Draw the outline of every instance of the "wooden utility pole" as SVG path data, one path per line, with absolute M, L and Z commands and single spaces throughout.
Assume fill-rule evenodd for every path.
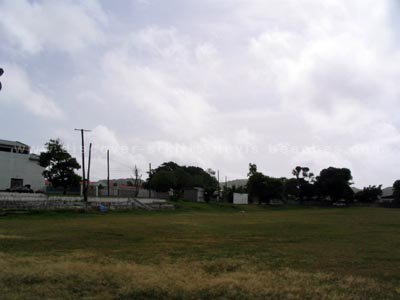
M 89 153 L 88 164 L 87 179 L 87 188 L 91 187 L 90 186 L 90 175 L 91 159 L 92 143 L 90 143 L 89 148 Z
M 151 185 L 150 181 L 151 177 L 151 163 L 149 163 L 149 183 L 148 187 L 149 191 L 149 198 L 151 198 Z
M 217 200 L 220 201 L 220 174 L 219 170 L 217 170 L 217 174 L 218 186 L 218 191 L 217 189 L 218 193 Z
M 109 150 L 107 150 L 107 185 L 108 197 L 110 197 L 110 177 L 109 162 Z
M 84 136 L 84 132 L 90 132 L 90 130 L 82 129 L 76 129 L 74 130 L 79 131 L 81 132 L 82 148 L 82 185 L 84 200 L 84 202 L 87 202 L 87 194 L 86 181 L 85 176 L 86 178 L 85 171 L 85 155 Z

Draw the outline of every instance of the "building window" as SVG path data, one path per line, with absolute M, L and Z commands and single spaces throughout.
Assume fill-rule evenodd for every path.
M 3 152 L 12 152 L 12 148 L 10 147 L 0 146 L 0 151 Z
M 16 188 L 23 187 L 23 179 L 11 178 L 11 180 L 10 189 L 14 189 Z

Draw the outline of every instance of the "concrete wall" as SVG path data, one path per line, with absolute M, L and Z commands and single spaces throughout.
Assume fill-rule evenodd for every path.
M 116 187 L 112 186 L 114 187 L 110 187 L 110 196 L 113 197 L 135 197 L 136 190 L 135 188 L 127 187 Z M 145 189 L 139 189 L 138 194 L 136 198 L 149 198 L 164 199 L 168 200 L 170 197 L 168 192 L 164 193 L 151 190 L 150 194 L 149 195 L 149 190 Z M 107 188 L 99 189 L 97 195 L 100 197 L 107 197 L 108 193 Z M 94 196 L 96 195 L 95 186 L 90 186 L 91 190 L 88 195 L 90 196 Z
M 55 196 L 42 194 L 38 193 L 39 194 L 31 193 L 16 193 L 0 192 L 0 201 L 57 201 L 72 202 L 83 201 L 83 196 Z M 88 197 L 88 202 L 125 202 L 130 200 L 130 198 L 126 197 Z M 161 202 L 166 203 L 166 199 L 156 198 L 144 198 L 142 199 L 138 199 L 142 202 L 147 204 L 155 202 Z
M 89 197 L 87 206 L 83 201 L 82 197 L 54 196 L 49 196 L 42 194 L 31 194 L 9 193 L 0 193 L 0 210 L 8 211 L 9 210 L 79 210 L 88 208 L 96 210 L 100 204 L 101 204 L 107 207 L 111 210 L 130 210 L 139 208 L 136 201 L 126 198 L 109 198 Z M 158 210 L 163 209 L 172 209 L 175 207 L 171 204 L 168 204 L 165 200 L 157 199 L 141 199 L 140 202 L 148 206 L 152 209 Z
M 44 189 L 44 179 L 42 175 L 43 169 L 36 160 L 31 160 L 29 154 L 22 154 L 7 152 L 0 152 L 0 190 L 4 190 L 10 188 L 11 178 L 23 179 L 23 185 L 30 185 L 33 190 L 40 190 Z
M 82 197 L 78 196 L 48 196 L 44 194 L 37 194 L 31 193 L 33 194 L 25 193 L 7 193 L 1 192 L 0 195 L 0 202 L 3 201 L 50 201 L 48 200 L 55 201 L 65 201 L 67 202 L 82 201 Z
M 248 194 L 246 194 L 234 193 L 233 196 L 233 204 L 239 204 L 241 205 L 248 204 Z

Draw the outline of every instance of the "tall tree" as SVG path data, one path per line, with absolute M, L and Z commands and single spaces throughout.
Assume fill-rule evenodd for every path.
M 254 164 L 249 164 L 249 170 L 248 177 L 247 188 L 251 201 L 265 202 L 267 203 L 271 200 L 284 198 L 284 182 L 286 181 L 281 178 L 275 178 L 267 176 L 257 171 L 257 166 Z
M 282 199 L 283 198 L 284 186 L 283 180 L 280 178 L 275 178 L 267 176 L 264 176 L 264 181 L 263 185 L 264 185 L 263 197 L 263 201 L 268 203 L 272 200 Z
M 285 179 L 284 182 L 284 198 L 287 200 L 298 199 L 299 195 L 298 183 L 296 179 L 297 178 L 292 178 L 288 179 Z
M 292 173 L 296 178 L 298 182 L 299 185 L 299 187 L 302 180 L 302 179 L 309 182 L 313 182 L 314 180 L 314 173 L 310 172 L 310 170 L 308 167 L 304 167 L 298 166 L 293 169 Z
M 166 162 L 161 165 L 152 172 L 144 186 L 150 186 L 158 191 L 166 191 L 173 189 L 178 192 L 181 192 L 184 188 L 204 187 L 206 200 L 208 200 L 218 188 L 218 181 L 209 170 L 206 171 L 201 168 L 193 166 L 181 166 L 173 162 Z
M 162 192 L 167 192 L 171 189 L 174 189 L 176 186 L 176 179 L 174 173 L 171 171 L 163 170 L 159 170 L 161 171 L 156 171 L 152 177 L 151 182 L 151 187 L 157 191 Z
M 249 163 L 249 171 L 247 176 L 250 177 L 252 175 L 256 174 L 257 172 L 257 168 L 256 164 Z
M 396 203 L 400 203 L 400 180 L 396 180 L 393 185 L 393 194 L 394 200 Z
M 314 175 L 310 170 L 308 167 L 304 167 L 298 166 L 293 169 L 292 174 L 296 177 L 297 183 L 297 187 L 298 191 L 297 195 L 299 199 L 301 203 L 305 198 L 312 198 L 314 195 L 314 187 L 312 183 L 314 183 Z
M 382 194 L 382 185 L 376 186 L 375 185 L 373 186 L 369 185 L 371 186 L 365 187 L 364 186 L 363 190 L 359 191 L 355 194 L 355 199 L 360 202 L 365 203 L 372 203 L 377 201 Z
M 339 168 L 329 167 L 329 168 L 322 170 L 317 178 L 315 183 L 317 192 L 320 197 L 330 197 L 331 201 L 337 201 L 342 199 L 350 202 L 353 198 L 354 193 L 350 187 L 352 179 L 351 171 L 346 168 Z
M 257 166 L 254 164 L 249 163 L 249 168 L 247 186 L 247 190 L 249 195 L 249 199 L 252 201 L 258 202 L 262 201 L 263 197 L 263 193 L 265 188 L 264 183 L 265 176 L 261 173 L 257 171 Z
M 45 144 L 46 152 L 40 153 L 39 164 L 46 169 L 43 172 L 43 176 L 55 187 L 63 187 L 63 194 L 66 194 L 68 187 L 78 186 L 82 178 L 74 172 L 80 168 L 80 166 L 76 159 L 74 158 L 68 153 L 59 139 L 52 139 L 47 143 Z

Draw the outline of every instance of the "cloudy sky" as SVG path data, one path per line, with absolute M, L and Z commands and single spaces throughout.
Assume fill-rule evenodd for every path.
M 23 141 L 38 150 L 50 138 L 58 137 L 79 157 L 80 136 L 73 128 L 85 128 L 94 130 L 86 135 L 87 141 L 94 144 L 93 163 L 94 179 L 106 177 L 105 149 L 111 149 L 111 177 L 128 177 L 134 164 L 145 172 L 150 161 L 154 166 L 169 160 L 218 170 L 229 179 L 245 178 L 250 161 L 256 163 L 261 171 L 272 176 L 290 176 L 290 170 L 297 165 L 308 166 L 316 173 L 328 166 L 347 167 L 352 170 L 356 186 L 375 184 L 391 185 L 400 175 L 400 46 L 400 0 L 201 0 L 62 1 L 42 0 L 0 0 L 0 66 L 6 70 L 2 77 L 3 89 L 0 93 L 0 138 Z

